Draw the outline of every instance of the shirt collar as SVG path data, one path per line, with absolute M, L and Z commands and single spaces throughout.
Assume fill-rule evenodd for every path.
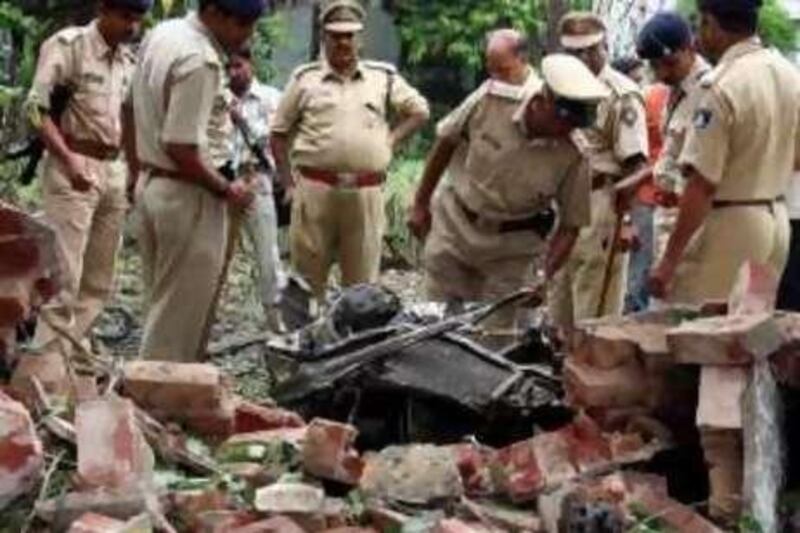
M 700 82 L 702 78 L 711 68 L 707 61 L 701 55 L 695 55 L 695 61 L 688 75 L 684 78 L 680 84 L 680 88 L 684 93 L 688 93 L 694 89 Z
M 120 47 L 112 48 L 110 47 L 98 28 L 98 22 L 95 18 L 89 25 L 89 35 L 92 48 L 96 57 L 100 59 L 106 59 L 110 57 L 118 57 L 121 52 Z
M 327 60 L 323 59 L 322 62 L 322 78 L 325 79 L 333 78 L 342 81 L 344 81 L 345 78 L 331 67 Z M 356 79 L 363 78 L 364 75 L 362 62 L 358 61 L 356 67 L 351 78 L 349 79 Z
M 221 57 L 225 57 L 226 53 L 224 48 L 207 26 L 203 22 L 200 18 L 197 12 L 192 11 L 187 14 L 185 18 L 189 25 L 197 31 L 206 37 L 220 56 Z
M 731 62 L 750 53 L 763 49 L 762 43 L 759 37 L 755 36 L 744 40 L 732 46 L 723 54 L 718 63 L 718 65 L 726 64 Z

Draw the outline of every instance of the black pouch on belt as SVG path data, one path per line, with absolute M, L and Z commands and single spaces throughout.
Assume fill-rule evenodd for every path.
M 550 234 L 555 226 L 556 218 L 556 213 L 554 209 L 549 207 L 536 214 L 533 218 L 533 229 L 542 239 L 546 239 Z

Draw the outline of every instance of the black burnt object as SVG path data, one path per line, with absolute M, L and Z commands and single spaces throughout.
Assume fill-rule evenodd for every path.
M 325 318 L 297 333 L 298 341 L 293 348 L 271 343 L 269 355 L 292 359 L 297 363 L 297 371 L 277 389 L 276 400 L 283 406 L 297 410 L 308 419 L 318 416 L 354 424 L 360 431 L 360 447 L 372 449 L 395 443 L 415 442 L 452 443 L 471 435 L 488 444 L 500 445 L 530 436 L 535 427 L 546 429 L 558 426 L 570 418 L 571 412 L 561 405 L 561 383 L 553 369 L 554 354 L 549 350 L 550 344 L 531 331 L 502 351 L 493 351 L 472 340 L 467 333 L 485 317 L 498 309 L 535 296 L 528 292 L 516 293 L 491 305 L 479 306 L 458 316 L 432 319 L 404 310 L 396 296 L 382 288 L 361 286 L 344 291 Z M 526 353 L 526 346 L 532 356 L 524 359 L 533 362 L 524 365 L 515 363 L 502 355 Z

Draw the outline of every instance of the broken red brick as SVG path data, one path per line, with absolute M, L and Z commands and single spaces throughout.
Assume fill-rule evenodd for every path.
M 636 343 L 631 340 L 621 325 L 601 325 L 587 326 L 583 330 L 579 325 L 576 337 L 576 346 L 572 353 L 573 357 L 578 361 L 593 367 L 608 369 L 617 367 L 628 363 L 636 358 L 638 350 Z
M 456 519 L 444 519 L 439 521 L 433 530 L 434 533 L 482 533 L 488 531 L 486 527 L 479 523 L 471 522 L 466 522 Z
M 571 403 L 581 407 L 603 407 L 607 408 L 630 407 L 643 404 L 646 400 L 649 391 L 645 372 L 640 363 L 634 362 L 611 369 L 601 369 L 588 366 L 567 358 L 564 371 L 564 385 Z
M 495 458 L 497 451 L 491 448 L 474 443 L 457 444 L 451 447 L 455 455 L 457 464 L 464 488 L 466 494 L 472 496 L 486 496 L 495 494 L 497 490 L 493 482 L 491 471 L 491 465 Z
M 137 425 L 134 406 L 130 400 L 116 397 L 108 397 L 81 403 L 76 409 L 75 426 L 77 437 L 78 459 L 78 473 L 83 483 L 90 488 L 122 488 L 146 482 L 151 478 L 154 462 L 153 454 L 140 431 Z
M 36 377 L 47 394 L 54 396 L 65 397 L 69 394 L 70 388 L 66 367 L 62 355 L 58 353 L 49 353 L 40 355 L 22 355 L 19 359 L 11 379 L 11 384 L 15 397 L 21 398 L 30 409 L 37 405 L 37 395 L 34 390 L 32 378 Z
M 124 522 L 116 519 L 94 513 L 86 513 L 76 521 L 72 523 L 68 533 L 113 533 L 120 530 L 125 524 Z
M 612 455 L 609 442 L 599 426 L 588 416 L 581 414 L 570 424 L 559 431 L 565 438 L 568 448 L 570 462 L 581 473 L 604 467 L 611 461 Z
M 541 470 L 531 440 L 525 440 L 511 445 L 498 451 L 495 463 L 492 468 L 493 477 L 497 486 L 502 488 L 512 501 L 517 503 L 533 500 L 546 484 Z
M 715 365 L 737 365 L 748 364 L 777 352 L 783 343 L 782 333 L 772 315 L 764 313 L 753 315 L 733 315 L 700 319 L 684 323 L 668 332 L 668 343 L 676 361 L 682 364 Z
M 235 505 L 230 496 L 222 490 L 209 488 L 205 490 L 184 491 L 169 493 L 169 506 L 172 511 L 178 518 L 192 530 L 199 528 L 201 524 L 200 520 L 202 513 L 213 511 L 235 511 Z
M 308 427 L 302 451 L 304 467 L 307 472 L 318 477 L 353 485 L 358 484 L 364 468 L 364 464 L 353 446 L 358 433 L 354 426 L 321 419 L 314 419 Z
M 0 509 L 4 508 L 13 500 L 29 491 L 36 485 L 44 464 L 44 454 L 42 444 L 36 433 L 35 427 L 28 411 L 23 405 L 0 392 Z
M 207 436 L 226 437 L 233 432 L 234 426 L 235 404 L 227 382 L 219 369 L 210 364 L 183 363 L 148 361 L 134 361 L 126 364 L 124 370 L 124 390 L 137 404 L 158 419 L 185 423 L 192 429 Z
M 237 397 L 236 401 L 234 433 L 249 433 L 284 428 L 296 428 L 305 426 L 305 421 L 297 414 L 291 411 L 276 407 L 267 407 L 258 405 Z
M 297 523 L 288 517 L 279 515 L 268 519 L 255 522 L 241 527 L 225 530 L 225 533 L 304 533 L 304 529 L 300 527 Z
M 246 511 L 216 510 L 214 511 L 205 511 L 200 513 L 197 518 L 197 533 L 231 533 L 242 527 L 259 521 L 259 516 L 253 513 Z

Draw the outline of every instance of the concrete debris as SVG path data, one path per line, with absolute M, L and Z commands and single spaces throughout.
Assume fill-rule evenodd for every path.
M 258 469 L 249 468 L 251 475 L 246 477 L 251 479 L 263 476 L 271 481 L 275 481 L 283 475 L 297 470 L 302 464 L 302 450 L 307 428 L 289 428 L 281 430 L 274 430 L 234 435 L 219 447 L 215 455 L 218 461 L 229 471 L 236 464 L 248 464 L 255 465 Z
M 463 494 L 463 487 L 455 458 L 449 449 L 429 445 L 390 446 L 377 454 L 367 455 L 366 464 L 360 485 L 361 490 L 369 497 L 381 498 L 388 501 L 401 502 L 409 504 L 426 505 L 460 498 Z
M 113 396 L 81 403 L 77 407 L 75 418 L 78 454 L 78 473 L 83 484 L 90 488 L 107 488 L 112 489 L 151 484 L 154 465 L 154 457 L 138 426 L 133 404 L 130 400 Z
M 174 516 L 190 530 L 201 529 L 201 517 L 203 513 L 214 511 L 219 512 L 232 511 L 236 509 L 232 496 L 220 488 L 210 487 L 198 490 L 176 491 L 168 494 L 168 503 L 170 514 Z
M 748 315 L 734 315 L 706 318 L 684 323 L 668 332 L 668 343 L 676 361 L 681 364 L 712 365 L 737 365 L 750 364 L 755 360 L 766 357 L 778 351 L 783 343 L 781 331 L 772 315 L 767 313 Z
M 261 518 L 253 512 L 237 510 L 211 510 L 202 512 L 197 516 L 196 531 L 199 533 L 230 533 L 250 524 L 257 522 Z
M 80 492 L 70 492 L 60 497 L 42 501 L 37 503 L 35 508 L 37 517 L 47 523 L 57 530 L 66 529 L 69 525 L 87 513 L 93 513 L 121 520 L 129 520 L 147 511 L 148 500 L 151 496 L 141 490 L 129 488 L 123 491 L 112 491 L 100 490 Z
M 209 364 L 135 361 L 125 364 L 123 384 L 125 393 L 150 414 L 160 420 L 185 423 L 189 428 L 202 434 L 223 439 L 233 433 L 236 410 L 236 403 L 230 389 L 230 384 L 219 369 Z
M 153 529 L 149 516 L 145 514 L 140 515 L 131 519 L 126 522 L 91 512 L 83 515 L 76 521 L 71 524 L 68 533 L 151 533 Z
M 748 383 L 748 367 L 729 367 L 707 366 L 702 368 L 696 422 L 699 427 L 722 429 L 742 429 L 743 420 L 742 416 L 743 408 L 742 402 L 744 393 Z
M 455 519 L 444 519 L 438 522 L 432 531 L 435 533 L 486 533 L 490 531 L 480 523 L 470 523 Z
M 303 446 L 302 454 L 304 467 L 307 472 L 318 477 L 351 485 L 356 485 L 361 477 L 365 465 L 353 447 L 358 433 L 354 427 L 349 425 L 320 419 L 315 419 L 309 424 Z
M 320 515 L 324 512 L 325 500 L 325 493 L 323 489 L 301 482 L 289 480 L 283 480 L 271 485 L 260 489 L 256 491 L 254 504 L 257 511 L 278 514 L 293 514 Z
M 624 365 L 608 369 L 596 368 L 569 358 L 565 363 L 564 374 L 564 386 L 571 404 L 580 407 L 618 408 L 644 405 L 650 390 L 648 386 L 646 373 L 644 368 L 638 361 L 630 361 Z
M 44 463 L 44 450 L 30 415 L 25 407 L 0 391 L 0 510 L 5 508 L 14 499 L 24 494 L 35 486 L 43 469 Z

